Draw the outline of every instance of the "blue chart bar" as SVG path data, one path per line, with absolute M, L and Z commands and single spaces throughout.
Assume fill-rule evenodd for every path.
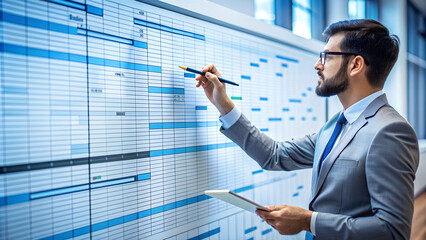
M 259 61 L 265 63 L 267 63 L 267 59 L 260 58 Z
M 272 232 L 272 228 L 262 231 L 262 233 L 260 234 L 265 235 L 269 233 Z
M 278 77 L 282 77 L 284 75 L 281 73 L 276 73 L 277 78 Z
M 255 67 L 259 67 L 259 64 L 255 63 L 250 63 L 250 66 Z
M 252 227 L 248 229 L 245 230 L 245 234 L 251 233 L 252 232 L 258 229 L 257 228 L 255 225 L 254 227 Z
M 94 14 L 99 16 L 103 16 L 103 9 L 90 5 L 87 5 L 87 13 L 89 13 Z
M 299 193 L 295 193 L 294 192 L 293 197 L 295 197 L 299 196 Z
M 282 111 L 285 112 L 289 112 L 291 110 L 288 108 L 283 108 Z
M 252 175 L 258 174 L 263 172 L 263 169 L 261 169 L 259 170 L 254 171 L 253 170 Z
M 268 132 L 270 130 L 267 128 L 261 128 L 260 131 L 263 132 Z
M 50 22 L 30 17 L 27 17 L 6 12 L 0 12 L 0 21 L 8 22 L 11 23 L 19 25 L 31 27 L 50 31 L 63 33 L 70 34 L 77 34 L 77 28 L 72 26 L 65 25 L 53 22 Z
M 296 103 L 300 103 L 303 101 L 300 99 L 289 99 L 289 102 Z
M 281 66 L 287 68 L 289 66 L 287 64 L 283 63 L 282 62 Z
M 268 101 L 268 98 L 266 97 L 260 97 L 260 101 Z
M 291 58 L 278 55 L 276 55 L 276 58 L 283 60 L 284 60 L 297 63 L 299 62 L 299 60 Z
M 197 75 L 193 73 L 189 73 L 185 72 L 184 75 L 184 77 L 189 78 L 195 78 L 196 76 Z
M 261 112 L 260 111 L 262 110 L 259 108 L 253 108 L 250 110 L 255 111 Z
M 47 0 L 50 2 L 55 3 L 66 6 L 82 10 L 85 10 L 86 8 L 86 6 L 85 5 L 73 2 L 64 0 Z
M 297 190 L 298 188 L 298 190 L 303 189 L 303 185 L 299 185 L 301 186 L 298 186 Z
M 207 110 L 207 106 L 196 106 L 196 110 Z
M 150 123 L 149 127 L 151 128 L 149 129 L 166 129 L 181 128 L 185 128 L 204 127 L 215 127 L 220 125 L 220 122 L 216 121 L 200 121 L 198 122 L 172 122 L 154 123 Z
M 147 43 L 134 40 L 133 41 L 133 45 L 136 47 L 147 49 L 148 48 Z
M 295 119 L 295 117 L 290 117 L 289 120 L 294 121 Z
M 142 174 L 137 176 L 137 180 L 139 181 L 151 179 L 151 173 L 145 173 L 147 174 Z
M 235 143 L 231 142 L 226 142 L 228 143 L 223 143 L 206 145 L 202 145 L 189 147 L 177 148 L 170 149 L 156 150 L 150 151 L 150 157 L 162 156 L 167 155 L 196 152 L 203 151 L 233 147 L 237 146 Z
M 219 233 L 220 232 L 220 228 L 215 228 L 217 229 L 214 229 L 199 235 L 188 239 L 189 240 L 200 240 L 204 239 L 209 238 L 209 237 Z
M 16 45 L 4 43 L 0 43 L 0 51 L 15 54 L 37 57 L 47 58 L 61 60 L 69 61 L 73 62 L 86 63 L 97 65 L 113 67 L 144 71 L 154 72 L 161 73 L 161 67 L 133 63 L 114 60 L 109 59 L 105 59 L 94 57 L 88 57 L 81 55 L 69 53 L 33 48 Z
M 251 77 L 250 76 L 242 75 L 241 74 L 241 79 L 244 79 L 251 80 Z
M 195 203 L 203 201 L 212 198 L 208 196 L 203 194 L 196 196 L 154 208 L 131 214 L 113 219 L 76 229 L 43 238 L 44 239 L 58 239 L 64 236 L 70 236 L 75 237 L 83 235 L 88 233 L 92 226 L 92 232 L 108 228 L 115 225 L 132 221 L 138 219 L 146 217 L 169 210 Z M 271 179 L 255 184 L 247 186 L 232 190 L 233 192 L 238 193 L 254 189 L 255 188 L 278 182 L 284 180 L 297 176 L 296 172 L 290 175 L 285 177 Z M 213 232 L 217 231 L 219 230 L 214 229 Z M 200 235 L 196 237 L 200 237 Z
M 184 89 L 182 88 L 175 88 L 157 87 L 148 87 L 148 92 L 153 93 L 159 93 L 176 94 L 184 94 Z
M 138 19 L 135 18 L 134 21 L 135 24 L 151 28 L 155 29 L 172 33 L 180 35 L 194 38 L 205 41 L 205 37 L 206 36 L 194 33 L 193 33 L 186 31 L 162 25 L 155 23 L 150 22 Z
M 267 120 L 272 121 L 282 121 L 282 118 L 270 118 Z

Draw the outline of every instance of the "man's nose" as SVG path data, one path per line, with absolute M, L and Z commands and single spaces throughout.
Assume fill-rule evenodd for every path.
M 322 71 L 324 66 L 321 64 L 321 59 L 318 59 L 314 66 L 314 69 L 318 71 Z

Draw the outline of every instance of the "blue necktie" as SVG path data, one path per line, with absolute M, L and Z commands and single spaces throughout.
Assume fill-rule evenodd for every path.
M 305 239 L 306 240 L 315 240 L 316 239 L 314 235 L 312 233 L 308 232 L 306 232 Z
M 328 155 L 330 152 L 340 133 L 343 127 L 343 126 L 347 121 L 343 113 L 342 113 L 338 119 L 335 127 L 331 137 L 327 144 L 323 155 L 320 161 L 318 169 L 318 174 L 319 174 L 323 161 Z

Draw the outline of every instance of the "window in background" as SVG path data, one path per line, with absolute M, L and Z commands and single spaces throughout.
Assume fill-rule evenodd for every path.
M 292 30 L 295 34 L 305 38 L 310 39 L 311 37 L 311 21 L 312 15 L 311 4 L 311 0 L 293 0 L 292 3 Z
M 255 18 L 264 22 L 271 24 L 275 24 L 275 0 L 256 0 L 254 1 L 255 9 Z
M 349 0 L 348 3 L 349 18 L 352 19 L 364 19 L 366 16 L 366 5 L 365 0 Z

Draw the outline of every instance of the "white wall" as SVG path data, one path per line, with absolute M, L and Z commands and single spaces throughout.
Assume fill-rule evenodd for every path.
M 234 10 L 245 14 L 250 16 L 254 17 L 254 0 L 208 0 L 210 1 L 223 6 Z

